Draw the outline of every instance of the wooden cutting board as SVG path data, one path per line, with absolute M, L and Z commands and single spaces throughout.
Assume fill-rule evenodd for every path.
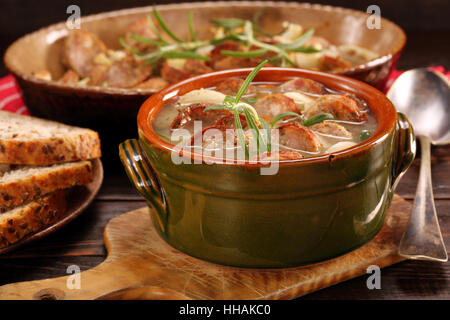
M 397 255 L 397 247 L 411 211 L 411 205 L 396 194 L 387 215 L 385 224 L 380 232 L 370 243 L 344 256 L 318 264 L 304 267 L 281 269 L 249 269 L 228 267 L 202 261 L 182 253 L 166 244 L 158 235 L 152 224 L 147 207 L 126 213 L 111 220 L 107 225 L 104 232 L 104 239 L 108 254 L 106 260 L 95 268 L 80 273 L 80 289 L 68 289 L 67 284 L 75 284 L 73 276 L 4 285 L 0 289 L 0 299 L 95 299 L 99 298 L 112 299 L 289 299 L 301 296 L 346 280 L 365 274 L 368 266 L 376 265 L 381 268 L 398 262 L 404 259 Z

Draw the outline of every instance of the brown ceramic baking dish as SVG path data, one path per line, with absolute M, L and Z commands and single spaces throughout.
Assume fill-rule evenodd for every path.
M 33 115 L 91 128 L 98 130 L 104 139 L 115 141 L 135 134 L 135 120 L 139 107 L 147 97 L 155 92 L 144 89 L 105 88 L 92 86 L 78 87 L 38 79 L 31 74 L 44 70 L 50 70 L 54 79 L 60 78 L 65 69 L 62 60 L 62 51 L 64 39 L 68 32 L 66 24 L 62 22 L 42 29 L 20 38 L 9 47 L 4 58 L 7 69 L 15 75 L 23 92 L 25 103 Z M 406 37 L 401 28 L 386 19 L 381 19 L 381 29 L 369 30 L 366 26 L 367 14 L 359 11 L 335 7 L 302 3 L 242 1 L 244 2 L 209 2 L 162 5 L 157 7 L 161 14 L 177 35 L 181 37 L 187 36 L 187 13 L 192 9 L 195 13 L 195 24 L 200 38 L 207 38 L 209 28 L 201 28 L 210 23 L 211 19 L 229 17 L 251 19 L 255 12 L 262 7 L 268 8 L 260 22 L 263 28 L 270 32 L 280 32 L 282 21 L 290 21 L 300 23 L 307 28 L 314 28 L 317 35 L 322 36 L 338 44 L 345 43 L 356 44 L 380 53 L 380 58 L 359 66 L 343 70 L 341 73 L 364 81 L 379 88 L 383 86 L 389 73 L 392 69 L 404 46 Z M 142 7 L 82 17 L 81 28 L 94 33 L 110 48 L 120 48 L 118 40 L 128 25 L 151 12 L 152 7 Z

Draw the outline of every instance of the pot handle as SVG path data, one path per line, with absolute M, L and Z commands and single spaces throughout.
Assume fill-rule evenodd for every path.
M 147 203 L 153 207 L 157 212 L 160 219 L 159 223 L 163 231 L 165 230 L 167 211 L 167 207 L 165 195 L 155 171 L 151 165 L 138 140 L 134 139 L 129 139 L 119 145 L 119 156 L 124 166 L 126 172 L 130 180 L 141 195 L 146 199 Z
M 403 113 L 398 113 L 398 117 L 396 125 L 395 141 L 394 150 L 392 170 L 392 175 L 391 190 L 394 191 L 399 181 L 402 176 L 412 163 L 415 157 L 416 153 L 416 140 L 413 128 L 411 124 L 407 118 Z

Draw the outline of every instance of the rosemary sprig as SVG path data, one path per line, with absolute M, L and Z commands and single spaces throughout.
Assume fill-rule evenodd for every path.
M 156 7 L 153 7 L 153 15 L 161 28 L 162 28 L 167 35 L 174 40 L 179 43 L 184 42 L 179 38 L 169 29 L 157 10 Z
M 173 141 L 168 137 L 167 136 L 157 132 L 155 132 L 158 136 L 165 140 L 169 142 Z
M 230 34 L 230 35 L 225 36 L 221 38 L 215 39 L 209 41 L 209 45 L 217 45 L 226 41 L 230 40 L 240 42 L 242 41 L 238 36 L 234 34 Z
M 177 51 L 173 50 L 171 51 L 167 51 L 162 53 L 161 57 L 163 58 L 172 59 L 194 59 L 208 61 L 211 59 L 207 56 L 204 56 L 191 51 Z
M 285 112 L 279 114 L 272 119 L 271 124 L 272 129 L 276 123 L 281 120 L 288 117 L 296 117 L 300 119 L 303 126 L 308 127 L 318 123 L 320 123 L 326 120 L 329 120 L 334 118 L 332 114 L 328 113 L 323 113 L 317 114 L 305 120 L 303 118 L 300 114 L 293 112 Z
M 191 36 L 191 40 L 195 42 L 197 42 L 197 36 L 194 28 L 193 21 L 193 13 L 191 9 L 188 14 L 188 26 L 189 32 Z
M 248 88 L 251 83 L 257 74 L 268 61 L 264 60 L 256 67 L 252 70 L 252 71 L 246 78 L 239 89 L 236 95 L 235 102 L 237 104 L 238 104 L 242 96 Z M 253 112 L 256 114 L 256 118 L 258 119 L 258 117 L 256 113 L 256 111 Z M 254 111 L 253 107 L 252 108 Z
M 266 142 L 267 152 L 271 152 L 272 147 L 271 146 L 271 132 L 272 128 L 271 127 L 265 120 L 261 118 L 260 120 L 263 130 L 265 130 L 266 138 Z
M 310 29 L 291 43 L 272 45 L 257 40 L 254 36 L 253 31 L 257 32 L 266 36 L 273 36 L 262 31 L 258 24 L 260 16 L 263 14 L 265 7 L 256 12 L 253 19 L 253 23 L 249 21 L 245 21 L 240 19 L 229 19 L 215 20 L 212 22 L 223 27 L 229 31 L 230 35 L 236 36 L 243 42 L 247 43 L 248 46 L 255 46 L 261 49 L 244 52 L 236 52 L 224 50 L 220 53 L 224 55 L 246 58 L 260 57 L 268 51 L 278 53 L 275 57 L 271 58 L 271 61 L 276 61 L 281 60 L 281 66 L 287 66 L 288 63 L 292 66 L 298 66 L 289 56 L 289 52 L 315 53 L 320 51 L 310 46 L 306 47 L 303 46 L 311 37 L 314 33 L 314 29 Z M 233 29 L 244 26 L 244 34 L 235 34 Z
M 295 40 L 291 43 L 287 44 L 285 44 L 284 43 L 276 45 L 280 48 L 285 50 L 290 51 L 301 48 L 304 44 L 305 43 L 311 38 L 314 33 L 314 29 L 311 29 L 309 30 L 300 36 Z
M 248 97 L 245 99 L 247 103 L 252 104 L 256 103 L 259 99 L 258 97 Z
M 251 129 L 251 133 L 253 137 L 253 138 L 256 142 L 256 146 L 257 154 L 260 154 L 260 149 L 262 146 L 263 140 L 259 130 L 260 130 L 255 120 L 254 115 L 250 112 L 248 108 L 242 108 L 242 111 L 246 119 L 248 125 Z
M 315 124 L 323 122 L 323 121 L 333 119 L 334 117 L 332 114 L 328 113 L 319 113 L 321 114 L 317 114 L 305 120 L 302 124 L 307 127 L 311 126 Z
M 133 40 L 155 47 L 155 50 L 148 52 L 141 52 L 130 46 L 121 38 L 119 40 L 120 44 L 128 51 L 141 60 L 147 60 L 145 64 L 153 64 L 162 58 L 173 58 L 190 59 L 209 60 L 209 57 L 195 53 L 198 49 L 211 45 L 215 46 L 225 41 L 231 40 L 243 43 L 248 47 L 255 47 L 258 49 L 241 52 L 237 51 L 222 50 L 220 54 L 240 58 L 257 58 L 262 56 L 268 52 L 274 52 L 275 55 L 268 60 L 271 62 L 279 61 L 281 66 L 297 66 L 296 62 L 292 60 L 288 53 L 292 52 L 313 53 L 320 51 L 312 47 L 303 46 L 314 33 L 314 30 L 309 30 L 292 42 L 280 44 L 270 44 L 257 40 L 254 35 L 254 31 L 264 35 L 264 33 L 258 26 L 259 17 L 263 14 L 264 10 L 258 11 L 255 15 L 252 22 L 236 18 L 220 19 L 213 20 L 212 23 L 224 28 L 227 34 L 222 38 L 203 41 L 199 41 L 194 29 L 193 14 L 191 10 L 188 15 L 188 28 L 190 35 L 191 41 L 184 41 L 177 36 L 169 29 L 167 24 L 154 6 L 152 13 L 153 18 L 148 14 L 147 19 L 149 25 L 157 39 L 151 39 L 136 35 L 131 36 Z M 243 27 L 244 31 L 236 34 L 236 29 Z M 172 43 L 168 42 L 172 39 Z
M 246 159 L 249 159 L 249 152 L 248 147 L 245 141 L 245 137 L 243 133 L 243 129 L 242 124 L 240 120 L 239 111 L 233 108 L 232 113 L 233 111 L 235 126 L 238 137 L 239 142 L 242 147 L 244 148 L 245 156 Z
M 283 49 L 278 47 L 279 46 L 269 44 L 262 42 L 259 41 L 254 38 L 252 23 L 250 21 L 246 21 L 244 28 L 245 32 L 244 30 L 246 40 L 249 44 L 249 46 L 254 45 L 260 48 L 266 49 L 273 52 L 278 53 L 282 59 L 282 61 L 284 60 L 288 62 L 293 66 L 297 66 L 295 62 L 289 57 L 287 52 Z
M 151 28 L 153 33 L 157 36 L 158 40 L 164 44 L 164 45 L 168 45 L 169 43 L 164 39 L 163 39 L 162 35 L 157 28 L 154 23 L 150 15 L 147 15 L 147 22 L 150 27 Z
M 136 41 L 139 42 L 150 45 L 158 47 L 160 47 L 164 45 L 164 43 L 160 41 L 158 41 L 144 37 L 137 35 L 132 35 L 131 38 Z
M 242 27 L 245 25 L 245 20 L 240 19 L 236 18 L 226 18 L 224 19 L 220 19 L 212 20 L 212 23 L 224 28 L 229 31 L 232 31 L 237 28 Z
M 242 125 L 240 118 L 240 114 L 244 115 L 253 136 L 257 144 L 257 153 L 259 154 L 261 150 L 264 150 L 266 144 L 260 132 L 261 121 L 255 109 L 250 104 L 240 101 L 245 92 L 257 74 L 268 61 L 264 60 L 256 67 L 252 71 L 246 78 L 237 92 L 236 97 L 226 96 L 223 101 L 222 105 L 216 105 L 210 106 L 204 109 L 203 112 L 214 110 L 226 110 L 231 111 L 234 117 L 235 127 L 237 134 L 239 143 L 244 150 L 246 159 L 249 159 L 250 153 L 246 143 Z
M 139 42 L 152 45 L 157 47 L 157 50 L 145 54 L 143 53 L 136 52 L 136 50 L 128 45 L 126 43 L 122 38 L 118 40 L 124 48 L 129 51 L 138 58 L 142 60 L 147 60 L 146 65 L 153 64 L 162 58 L 173 59 L 178 58 L 185 59 L 210 60 L 209 57 L 196 53 L 195 50 L 204 46 L 209 45 L 209 41 L 202 41 L 184 42 L 173 34 L 168 28 L 166 24 L 158 12 L 156 8 L 153 8 L 153 14 L 159 25 L 167 35 L 178 43 L 171 44 L 166 41 L 153 24 L 152 20 L 148 15 L 148 23 L 153 26 L 153 30 L 158 39 L 158 41 L 140 36 L 136 35 L 132 35 L 132 39 Z
M 226 96 L 221 105 L 213 105 L 205 108 L 203 112 L 214 110 L 228 110 L 233 114 L 235 127 L 239 143 L 244 150 L 245 155 L 245 159 L 250 159 L 250 153 L 246 142 L 242 124 L 240 118 L 240 114 L 244 115 L 248 126 L 251 130 L 251 134 L 256 142 L 257 154 L 260 154 L 265 151 L 271 152 L 271 132 L 278 121 L 288 117 L 295 117 L 300 119 L 302 125 L 308 127 L 326 120 L 333 119 L 333 115 L 328 113 L 323 113 L 317 114 L 305 120 L 303 116 L 295 112 L 286 112 L 276 115 L 272 120 L 270 124 L 263 119 L 259 118 L 257 113 L 253 106 L 248 103 L 240 101 L 245 92 L 258 73 L 269 60 L 265 60 L 252 70 L 246 78 L 237 92 L 236 97 Z M 263 129 L 265 132 L 265 137 L 260 133 Z
M 141 55 L 141 53 L 139 52 L 134 48 L 128 45 L 125 40 L 121 37 L 119 39 L 119 43 L 128 51 L 134 55 L 137 56 Z
M 291 49 L 288 51 L 291 52 L 310 53 L 316 53 L 322 51 L 311 46 L 307 46 L 309 47 L 302 47 Z
M 235 57 L 250 58 L 254 58 L 259 57 L 267 53 L 269 51 L 266 49 L 261 49 L 257 50 L 247 51 L 243 52 L 237 51 L 221 50 L 220 52 L 222 55 Z
M 297 113 L 293 112 L 285 112 L 277 115 L 273 118 L 270 124 L 272 128 L 273 128 L 276 123 L 281 120 L 287 117 L 296 117 L 302 119 L 303 119 L 301 115 Z

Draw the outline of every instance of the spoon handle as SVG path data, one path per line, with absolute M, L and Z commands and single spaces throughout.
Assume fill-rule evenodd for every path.
M 412 212 L 408 224 L 407 228 L 401 240 L 399 250 L 400 255 L 410 259 L 446 262 L 448 258 L 446 250 L 441 233 L 434 202 L 431 175 L 430 145 L 431 146 L 430 138 L 425 136 L 419 136 L 421 147 L 421 161 L 419 178 Z

